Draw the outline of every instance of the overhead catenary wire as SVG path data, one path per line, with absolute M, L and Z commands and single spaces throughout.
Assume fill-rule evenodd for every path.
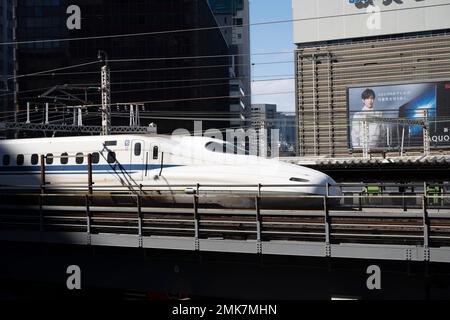
M 192 66 L 178 67 L 156 68 L 148 68 L 130 69 L 126 69 L 112 70 L 109 72 L 113 73 L 136 72 L 164 71 L 177 70 L 202 69 L 216 68 L 233 67 L 250 66 L 265 65 L 284 64 L 293 63 L 296 61 L 293 60 L 289 61 L 275 61 L 258 63 L 242 64 L 228 64 L 210 65 Z M 27 77 L 34 76 L 62 76 L 73 75 L 94 74 L 98 74 L 98 71 L 81 71 L 79 72 L 57 73 L 48 73 L 41 72 L 38 74 L 25 75 L 22 77 L 29 76 Z
M 216 121 L 220 122 L 237 121 L 242 121 L 242 119 L 240 118 L 232 118 L 228 117 L 218 118 L 195 117 L 197 118 L 173 116 L 169 117 L 157 116 L 148 116 L 144 115 L 143 117 L 141 114 L 140 119 L 148 119 L 153 120 L 151 119 L 160 120 L 181 120 L 202 121 L 209 121 L 211 122 Z M 130 117 L 125 114 L 121 113 L 112 113 L 112 115 L 116 118 L 126 118 Z
M 150 91 L 160 91 L 167 90 L 180 89 L 199 88 L 206 87 L 219 86 L 223 86 L 229 84 L 229 82 L 225 83 L 221 83 L 205 84 L 199 85 L 177 86 L 153 88 L 147 88 L 135 89 L 125 90 L 113 91 L 112 94 L 125 93 L 135 92 Z M 94 95 L 98 95 L 98 92 L 89 92 L 91 93 L 83 94 L 84 93 L 76 94 L 71 94 L 76 97 L 88 95 L 89 96 Z M 21 99 L 28 98 L 29 97 L 25 97 Z
M 5 42 L 0 42 L 0 46 L 11 45 L 17 45 L 41 43 L 66 42 L 91 40 L 108 39 L 133 37 L 146 36 L 151 36 L 169 34 L 192 32 L 214 30 L 228 29 L 260 26 L 307 21 L 312 21 L 320 19 L 326 19 L 355 16 L 368 15 L 368 12 L 358 12 L 356 13 L 350 13 L 335 15 L 331 15 L 316 17 L 303 18 L 278 20 L 245 24 L 237 25 L 216 26 L 208 27 L 193 28 L 158 31 L 138 33 L 134 33 L 110 35 L 83 37 L 64 38 L 21 41 Z M 411 7 L 413 8 L 404 8 L 386 9 L 381 12 L 390 12 L 416 10 L 417 8 Z M 446 4 L 434 4 L 421 6 L 420 8 L 428 8 L 449 6 L 450 2 Z
M 164 117 L 171 116 L 168 118 L 177 117 L 183 117 L 187 119 L 192 120 L 199 119 L 207 117 L 220 117 L 224 120 L 223 116 L 228 117 L 235 116 L 239 116 L 239 113 L 212 113 L 196 114 L 184 113 L 180 114 L 168 113 L 154 113 L 142 112 L 140 114 L 140 118 Z M 40 112 L 30 114 L 30 119 L 42 119 L 44 114 L 41 110 Z M 96 111 L 90 111 L 87 113 L 84 112 L 84 116 L 88 115 L 99 116 L 102 114 Z M 280 122 L 286 120 L 275 118 L 271 119 L 265 119 L 266 122 Z M 118 112 L 112 112 L 111 115 L 115 115 L 129 117 L 126 113 L 117 111 Z M 49 116 L 61 117 L 62 120 L 61 113 L 65 112 L 57 112 L 56 116 L 51 114 Z M 72 118 L 72 113 L 64 113 L 67 115 L 63 118 Z M 1 119 L 4 120 L 12 117 L 5 117 Z M 24 113 L 19 116 L 25 117 Z M 250 118 L 249 121 L 253 121 L 253 118 Z M 288 114 L 287 112 L 283 112 L 283 114 Z M 256 120 L 260 120 L 257 117 Z M 293 118 L 292 121 L 296 121 Z
M 232 96 L 228 95 L 224 96 L 197 97 L 191 98 L 170 99 L 160 100 L 136 101 L 117 102 L 116 105 L 119 104 L 151 104 L 162 103 L 175 102 L 192 101 L 209 100 L 232 99 L 240 98 L 244 97 L 259 96 L 272 95 L 291 94 L 296 92 L 294 91 L 286 91 L 284 92 L 279 92 L 265 93 L 245 95 L 240 95 Z M 83 107 L 98 107 L 102 106 L 102 104 L 87 104 Z M 145 91 L 148 89 L 143 89 L 140 91 Z
M 94 64 L 98 64 L 101 62 L 97 60 L 98 61 L 93 61 L 85 63 L 63 67 L 47 70 L 35 72 L 34 73 L 19 75 L 8 78 L 8 80 L 17 79 L 25 77 L 28 77 L 42 74 L 43 73 L 47 73 L 55 71 L 60 71 L 75 68 L 86 66 Z
M 202 121 L 219 121 L 217 122 L 239 121 L 242 119 L 238 118 L 206 118 L 174 117 L 163 117 L 145 116 L 145 115 L 140 117 L 141 119 L 145 119 L 176 120 Z M 269 127 L 274 125 L 280 123 L 280 121 L 276 119 L 270 119 L 265 121 L 268 126 Z M 441 123 L 447 123 L 450 121 L 450 117 L 442 117 L 432 122 Z M 113 113 L 111 114 L 117 118 L 128 118 L 128 115 L 121 113 Z M 292 120 L 283 127 L 297 127 L 296 121 Z M 348 124 L 343 123 L 332 125 L 338 127 L 344 127 L 348 128 Z M 96 115 L 99 116 L 102 114 L 99 112 L 89 112 L 89 116 L 92 117 Z M 401 118 L 395 118 L 400 124 L 402 121 L 406 121 L 409 119 Z M 408 126 L 419 126 L 419 124 L 411 124 Z M 307 124 L 306 127 L 312 126 L 312 124 Z M 329 126 L 324 125 L 323 128 L 327 128 Z M 247 127 L 253 127 L 251 124 Z M 237 128 L 242 128 L 241 126 L 237 126 Z M 62 121 L 61 117 L 58 121 Z M 55 119 L 55 116 L 50 119 Z M 224 127 L 225 129 L 231 127 Z
M 169 87 L 151 88 L 145 88 L 125 90 L 121 90 L 112 92 L 112 94 L 126 93 L 139 92 L 160 91 L 178 89 L 200 88 L 204 88 L 216 86 L 222 86 L 230 84 L 228 83 L 215 83 L 211 84 L 196 85 L 186 86 Z M 71 95 L 76 97 L 98 95 L 98 93 L 96 92 L 92 92 L 85 94 L 79 93 L 81 94 L 73 94 Z M 24 100 L 29 99 L 33 99 L 33 97 L 22 97 L 19 99 Z M 231 98 L 241 97 L 239 96 L 228 96 Z M 295 93 L 292 91 L 288 91 L 290 92 L 281 92 L 284 93 Z M 267 95 L 265 94 L 252 94 L 255 95 Z M 251 95 L 243 95 L 246 96 L 253 96 Z M 276 94 L 282 94 L 280 93 L 273 93 Z
M 227 57 L 248 56 L 271 55 L 280 55 L 293 54 L 296 52 L 293 50 L 291 51 L 268 52 L 266 53 L 248 53 L 220 55 L 202 56 L 198 56 L 176 57 L 168 57 L 162 58 L 164 57 L 154 58 L 145 58 L 148 59 L 157 59 L 158 61 L 167 60 L 175 60 L 179 59 L 183 60 L 190 59 L 205 59 L 209 57 Z M 18 75 L 10 74 L 6 77 L 12 77 L 8 79 L 13 79 L 16 77 L 23 77 L 29 75 Z M 59 71 L 55 70 L 50 69 L 50 70 L 37 71 L 36 73 L 44 73 L 54 71 Z M 60 67 L 69 69 L 70 68 L 79 67 L 85 65 L 83 64 L 79 65 L 64 67 Z M 101 62 L 98 60 L 92 62 L 92 64 L 97 63 Z M 257 64 L 263 64 L 258 62 L 257 62 Z M 86 65 L 91 63 L 87 62 Z M 118 59 L 117 62 L 121 62 Z M 109 61 L 111 60 L 106 60 Z
M 167 57 L 163 57 L 141 58 L 117 59 L 112 59 L 106 60 L 111 63 L 126 62 L 132 62 L 155 61 L 179 60 L 202 59 L 207 59 L 226 58 L 230 57 L 251 56 L 277 55 L 294 54 L 294 50 L 290 51 L 269 52 L 263 53 L 244 53 L 230 54 L 208 55 L 189 56 Z
M 231 118 L 227 117 L 221 118 L 217 118 L 183 117 L 162 117 L 148 116 L 147 112 L 142 114 L 140 118 L 143 119 L 179 120 L 200 121 L 237 121 L 242 120 L 239 118 Z M 269 127 L 283 122 L 285 128 L 297 127 L 297 122 L 293 119 L 286 122 L 285 120 L 281 119 L 272 118 L 265 121 Z M 450 121 L 450 117 L 438 117 L 432 122 L 439 123 L 447 123 Z M 88 115 L 85 114 L 83 119 L 92 118 L 96 116 L 100 116 L 102 113 L 93 111 L 95 112 L 90 111 Z M 60 122 L 64 120 L 58 115 L 49 116 L 49 122 Z M 128 118 L 128 116 L 122 113 L 114 113 L 113 111 L 112 115 L 116 117 Z M 334 127 L 347 127 L 348 129 L 348 124 L 343 123 L 341 124 L 335 124 Z M 409 119 L 399 118 L 395 118 L 400 124 L 402 121 L 406 121 Z M 43 120 L 42 112 L 39 113 L 41 114 L 34 118 L 39 120 Z M 65 119 L 70 121 L 71 117 L 69 116 Z M 410 124 L 410 126 L 419 125 L 417 124 Z M 323 126 L 321 127 L 325 128 L 328 126 Z M 309 125 L 304 125 L 307 127 Z M 249 119 L 250 121 L 253 119 Z M 241 128 L 240 126 L 237 128 Z
M 110 86 L 116 85 L 139 84 L 160 83 L 193 82 L 209 81 L 230 80 L 235 80 L 248 79 L 251 77 L 224 77 L 222 78 L 191 78 L 183 79 L 163 80 L 141 81 L 117 82 L 112 82 Z M 260 76 L 256 75 L 251 78 L 268 77 L 272 76 L 279 77 L 285 77 L 283 78 L 274 78 L 255 80 L 251 80 L 251 82 L 263 82 L 280 81 L 291 80 L 295 79 L 294 75 L 264 75 Z M 66 83 L 63 85 L 84 86 L 100 86 L 100 83 Z M 17 92 L 20 94 L 46 90 L 56 87 L 54 86 L 50 87 L 46 87 L 27 90 Z M 5 94 L 0 94 L 0 97 L 12 95 L 16 93 L 7 93 Z M 26 98 L 36 98 L 34 97 L 23 97 Z
M 217 117 L 222 119 L 227 118 L 234 117 L 238 117 L 241 115 L 232 113 L 230 114 L 173 114 L 169 113 L 163 114 L 147 114 L 149 113 L 142 114 L 141 112 L 140 117 L 142 119 L 160 117 L 176 118 L 180 118 L 180 117 L 192 120 Z M 73 113 L 54 112 L 50 112 L 48 117 L 60 117 L 60 119 L 64 119 L 73 118 Z M 44 112 L 40 111 L 42 112 L 30 114 L 30 120 L 41 120 L 44 116 Z M 122 117 L 130 117 L 126 112 L 122 112 L 118 111 L 116 112 L 112 112 L 111 115 L 116 115 Z M 83 113 L 83 117 L 88 115 L 91 116 L 101 116 L 100 112 L 89 111 L 88 113 Z M 7 122 L 14 122 L 15 119 L 10 116 L 5 117 L 1 117 L 0 121 Z M 276 119 L 272 119 L 270 120 L 266 120 L 266 122 L 277 122 L 282 120 Z M 22 114 L 17 118 L 24 120 L 27 114 Z M 252 121 L 252 118 L 247 120 Z M 21 122 L 20 120 L 17 122 Z
M 172 102 L 193 101 L 206 100 L 225 99 L 229 99 L 245 97 L 254 96 L 274 95 L 287 94 L 291 94 L 296 92 L 294 91 L 286 91 L 284 92 L 278 92 L 268 93 L 254 94 L 246 95 L 228 96 L 230 95 L 224 96 L 201 97 L 191 98 L 174 99 L 160 100 L 138 101 L 134 101 L 120 102 L 114 104 L 148 104 L 163 103 Z M 102 105 L 100 104 L 87 104 L 89 105 L 84 105 L 84 107 L 98 107 Z
M 51 75 L 53 76 L 57 74 L 53 71 L 58 71 L 63 70 L 85 66 L 99 63 L 99 61 L 90 62 L 76 65 L 75 65 L 58 68 L 54 69 L 46 70 L 28 74 L 19 75 L 10 79 L 14 79 L 31 76 L 37 76 L 39 75 L 44 76 Z M 185 67 L 180 67 L 176 68 L 171 68 L 149 69 L 150 70 L 166 70 L 181 69 L 185 69 Z M 293 61 L 282 61 L 278 62 L 259 63 L 262 64 L 290 63 Z M 282 79 L 270 79 L 258 80 L 261 81 L 276 81 L 289 80 L 284 78 Z M 161 80 L 164 81 L 170 82 L 175 81 L 191 81 L 194 79 L 181 79 L 179 80 Z M 144 70 L 116 70 L 116 72 L 123 72 L 140 71 Z M 130 92 L 145 91 L 146 90 L 136 89 L 138 90 L 120 91 L 123 92 Z M 83 74 L 87 72 L 81 72 L 79 73 L 75 72 L 73 73 L 65 73 L 62 75 L 75 74 Z M 41 90 L 41 89 L 25 90 L 24 92 L 32 92 Z M 198 66 L 198 68 L 209 68 L 214 66 Z M 32 99 L 32 97 L 20 97 L 21 100 L 26 99 Z M 9 94 L 4 94 L 0 96 L 5 96 L 15 94 L 10 92 Z M 42 89 L 43 91 L 52 87 L 47 87 Z M 233 77 L 228 78 L 231 79 L 238 79 Z M 162 81 L 155 80 L 154 82 L 160 82 Z M 198 81 L 202 81 L 204 79 L 198 79 Z M 126 82 L 123 82 L 119 84 L 126 84 Z M 136 81 L 135 83 L 144 83 Z M 50 75 L 46 73 L 52 72 Z M 161 88 L 161 90 L 165 90 L 165 88 Z M 96 72 L 88 72 L 91 73 L 98 73 Z M 154 90 L 153 88 L 147 90 Z M 114 82 L 113 85 L 117 85 Z M 82 85 L 80 84 L 74 84 L 77 85 Z M 267 77 L 266 75 L 262 77 Z M 256 82 L 257 80 L 253 80 Z M 230 66 L 232 65 L 225 65 Z M 220 66 L 226 66 L 222 65 Z

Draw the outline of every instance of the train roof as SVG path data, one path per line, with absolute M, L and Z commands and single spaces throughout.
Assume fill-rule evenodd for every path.
M 101 142 L 113 140 L 124 140 L 143 139 L 147 139 L 151 138 L 156 139 L 170 139 L 172 136 L 164 135 L 144 135 L 134 134 L 132 135 L 118 135 L 96 136 L 87 136 L 65 137 L 43 138 L 14 139 L 0 140 L 0 145 L 19 144 L 25 144 L 34 143 L 32 144 L 41 143 L 45 143 L 52 142 L 50 143 L 67 142 Z
M 133 140 L 146 139 L 170 141 L 182 142 L 188 140 L 194 140 L 197 142 L 203 141 L 205 142 L 212 141 L 223 142 L 222 140 L 213 138 L 200 136 L 180 135 L 156 135 L 134 134 L 128 135 L 87 136 L 65 137 L 43 138 L 14 139 L 0 140 L 0 145 L 13 145 L 28 144 L 51 143 L 58 143 L 95 142 L 102 142 L 114 140 L 122 141 L 125 140 Z

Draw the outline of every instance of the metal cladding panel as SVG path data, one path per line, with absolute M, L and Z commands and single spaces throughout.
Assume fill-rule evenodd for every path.
M 297 44 L 313 42 L 396 34 L 436 30 L 446 29 L 450 28 L 450 0 L 345 0 L 293 0 L 293 20 L 304 19 L 304 20 L 294 22 L 294 42 Z
M 219 252 L 245 253 L 252 254 L 257 254 L 257 242 L 255 241 L 244 242 L 240 241 L 235 241 L 213 240 L 200 240 L 200 251 Z
M 93 234 L 91 237 L 91 244 L 97 246 L 123 247 L 132 247 L 139 248 L 139 237 L 134 235 L 97 235 Z

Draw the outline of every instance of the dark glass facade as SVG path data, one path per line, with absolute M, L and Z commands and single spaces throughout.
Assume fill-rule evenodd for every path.
M 14 94 L 14 83 L 12 79 L 13 71 L 13 45 L 2 45 L 0 49 L 0 111 L 7 111 L 12 106 Z M 0 42 L 12 42 L 13 33 L 12 24 L 12 0 L 0 0 Z
M 232 103 L 231 109 L 234 114 L 241 116 L 242 122 L 233 122 L 234 125 L 238 126 L 249 120 L 251 105 L 251 70 L 250 47 L 250 27 L 249 0 L 207 0 L 215 16 L 217 22 L 222 26 L 222 33 L 228 44 L 234 57 L 233 62 L 234 65 L 232 74 L 233 78 L 232 83 L 232 87 L 230 93 L 231 96 L 242 96 L 236 101 Z
M 181 119 L 158 119 L 170 116 L 182 118 L 192 116 L 229 118 L 230 104 L 228 97 L 230 93 L 230 57 L 191 59 L 167 59 L 165 58 L 225 55 L 230 55 L 230 49 L 219 28 L 210 30 L 164 33 L 154 35 L 117 37 L 83 40 L 22 44 L 18 46 L 18 74 L 27 74 L 95 61 L 99 50 L 107 52 L 110 60 L 155 59 L 149 60 L 110 62 L 111 72 L 113 125 L 126 125 L 129 121 L 124 109 L 115 107 L 115 103 L 145 102 L 145 111 L 152 113 L 153 118 L 141 118 L 141 125 L 156 122 L 159 133 L 168 133 L 177 128 L 193 129 L 193 122 Z M 216 27 L 217 22 L 206 0 L 131 0 L 127 1 L 113 0 L 18 0 L 17 13 L 17 41 L 24 41 L 46 39 L 70 39 L 111 35 L 117 35 Z M 19 78 L 19 106 L 23 111 L 27 102 L 36 103 L 53 102 L 37 97 L 50 88 L 57 85 L 69 84 L 89 88 L 87 101 L 97 104 L 101 102 L 100 94 L 96 88 L 100 85 L 100 64 L 27 77 Z M 81 29 L 68 30 L 67 21 L 72 16 L 66 12 L 70 5 L 78 5 L 81 15 Z M 229 121 L 207 121 L 203 123 L 204 129 L 228 127 Z M 84 99 L 85 93 L 76 91 L 77 97 Z M 121 118 L 117 116 L 116 112 L 125 112 Z M 78 106 L 81 102 L 66 102 Z
M 244 0 L 208 0 L 208 3 L 209 1 L 211 7 L 216 14 L 223 14 L 236 15 L 237 11 L 242 10 L 244 10 Z

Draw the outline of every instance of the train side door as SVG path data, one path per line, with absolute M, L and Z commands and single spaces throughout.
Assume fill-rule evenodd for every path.
M 145 170 L 144 155 L 144 141 L 140 140 L 133 140 L 131 146 L 132 146 L 131 151 L 131 155 L 129 168 L 129 172 L 132 177 L 138 180 L 142 180 L 143 178 L 143 174 Z

